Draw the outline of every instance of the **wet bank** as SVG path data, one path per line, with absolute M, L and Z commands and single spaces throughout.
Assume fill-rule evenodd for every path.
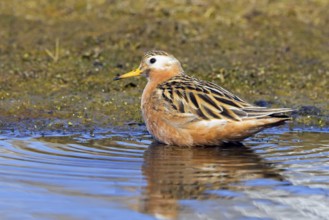
M 134 123 L 142 123 L 139 108 L 139 98 L 145 83 L 145 79 L 134 79 L 117 82 L 111 81 L 115 76 L 130 70 L 139 64 L 142 54 L 147 50 L 155 48 L 165 50 L 175 55 L 182 63 L 186 73 L 202 79 L 215 82 L 230 90 L 251 102 L 262 103 L 274 107 L 291 107 L 297 109 L 313 108 L 317 110 L 296 115 L 298 124 L 309 124 L 321 127 L 328 125 L 329 94 L 328 89 L 328 48 L 327 41 L 329 34 L 327 26 L 328 20 L 328 2 L 323 0 L 308 2 L 292 1 L 266 1 L 262 2 L 246 1 L 212 1 L 205 3 L 198 1 L 181 2 L 169 1 L 164 2 L 142 1 L 67 1 L 63 3 L 48 1 L 42 3 L 32 0 L 21 3 L 14 1 L 1 1 L 0 6 L 0 124 L 1 128 L 45 130 L 77 129 L 119 126 Z

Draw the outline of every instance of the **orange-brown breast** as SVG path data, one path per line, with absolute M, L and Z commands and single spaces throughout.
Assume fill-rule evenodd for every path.
M 192 145 L 193 143 L 192 139 L 187 130 L 179 128 L 172 123 L 180 119 L 171 117 L 171 113 L 169 109 L 166 108 L 160 96 L 156 92 L 157 85 L 160 84 L 150 80 L 144 89 L 141 102 L 141 108 L 143 117 L 148 130 L 158 141 L 168 144 L 180 145 L 183 146 Z M 158 78 L 158 82 L 162 82 L 162 78 Z

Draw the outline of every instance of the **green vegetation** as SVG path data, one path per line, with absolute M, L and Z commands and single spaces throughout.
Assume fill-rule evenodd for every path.
M 121 126 L 131 122 L 142 122 L 139 109 L 140 96 L 145 83 L 145 79 L 134 79 L 122 81 L 111 81 L 115 76 L 137 67 L 144 52 L 150 49 L 162 49 L 174 54 L 182 63 L 186 72 L 199 78 L 216 82 L 251 102 L 258 100 L 266 100 L 274 106 L 299 108 L 304 105 L 310 105 L 320 109 L 322 116 L 300 116 L 296 121 L 323 126 L 328 125 L 329 99 L 329 59 L 328 42 L 329 2 L 324 0 L 300 1 L 296 0 L 234 1 L 225 0 L 217 1 L 118 1 L 92 0 L 44 1 L 30 0 L 24 1 L 2 0 L 0 7 L 0 127 L 7 129 L 51 130 L 56 129 L 91 129 L 95 127 Z

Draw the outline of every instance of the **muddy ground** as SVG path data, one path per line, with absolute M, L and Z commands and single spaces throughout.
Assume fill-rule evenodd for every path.
M 328 127 L 329 99 L 329 1 L 323 0 L 304 1 L 294 0 L 269 0 L 265 1 L 243 0 L 200 1 L 196 0 L 176 1 L 131 1 L 99 0 L 37 1 L 1 0 L 0 6 L 0 125 L 2 132 L 22 130 L 36 132 L 52 130 L 88 130 L 116 126 L 134 126 L 142 123 L 139 108 L 140 96 L 146 82 L 143 78 L 120 81 L 113 81 L 114 77 L 137 67 L 144 52 L 150 49 L 158 49 L 165 50 L 175 55 L 182 63 L 186 73 L 202 79 L 215 82 L 237 94 L 248 101 L 273 107 L 290 107 L 300 110 L 294 115 L 296 124 L 311 125 Z

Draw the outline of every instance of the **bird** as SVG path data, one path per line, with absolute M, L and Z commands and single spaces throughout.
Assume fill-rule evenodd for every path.
M 131 77 L 144 76 L 148 81 L 143 91 L 141 99 L 141 109 L 143 118 L 147 129 L 156 141 L 169 145 L 190 147 L 195 146 L 218 146 L 227 143 L 233 142 L 237 143 L 267 128 L 284 124 L 284 123 L 292 119 L 286 114 L 293 110 L 289 108 L 273 108 L 261 107 L 251 104 L 218 85 L 214 83 L 201 80 L 190 76 L 185 73 L 180 62 L 172 55 L 164 51 L 158 50 L 152 50 L 145 53 L 138 68 L 122 75 L 115 76 L 114 80 L 126 79 Z

